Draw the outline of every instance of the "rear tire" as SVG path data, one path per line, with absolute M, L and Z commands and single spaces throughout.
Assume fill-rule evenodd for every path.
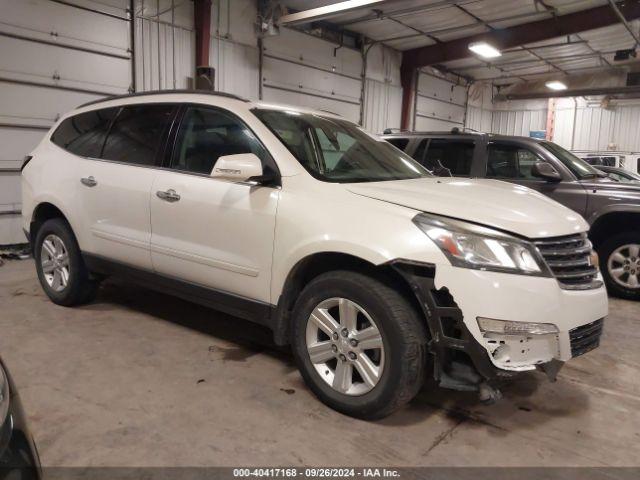
M 631 300 L 640 300 L 640 231 L 634 232 L 624 232 L 613 236 L 605 241 L 599 249 L 600 267 L 609 293 L 615 296 Z
M 90 278 L 89 273 L 85 265 L 76 239 L 68 223 L 59 217 L 44 222 L 37 232 L 34 244 L 34 256 L 38 277 L 41 285 L 46 294 L 54 303 L 64 306 L 73 306 L 86 303 L 94 299 L 98 286 L 98 282 Z
M 318 276 L 307 285 L 298 298 L 293 312 L 292 341 L 295 359 L 305 381 L 318 398 L 333 409 L 350 416 L 370 420 L 385 417 L 409 402 L 419 391 L 424 381 L 426 358 L 426 333 L 424 324 L 413 305 L 397 291 L 379 280 L 359 273 L 347 271 L 335 271 Z M 319 316 L 326 320 L 318 322 Z

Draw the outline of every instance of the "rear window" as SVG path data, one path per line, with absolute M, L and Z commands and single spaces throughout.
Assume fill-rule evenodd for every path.
M 101 153 L 107 131 L 111 122 L 117 113 L 118 108 L 110 108 L 106 109 L 101 109 L 75 115 L 63 121 L 53 134 L 50 140 L 55 144 L 64 149 L 74 154 L 87 157 L 99 158 Z
M 157 104 L 144 105 L 128 106 L 122 109 L 109 132 L 103 153 L 102 158 L 137 165 L 144 165 L 149 166 L 155 164 L 156 154 L 162 142 L 164 131 L 173 115 L 175 105 Z
M 386 140 L 397 148 L 403 151 L 404 151 L 407 146 L 409 142 L 409 140 L 405 138 L 388 138 L 390 139 L 386 139 Z

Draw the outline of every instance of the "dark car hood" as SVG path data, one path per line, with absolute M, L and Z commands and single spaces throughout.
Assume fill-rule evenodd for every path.
M 598 178 L 596 179 L 581 180 L 580 183 L 583 187 L 589 191 L 594 190 L 611 192 L 611 194 L 618 194 L 627 198 L 635 199 L 640 202 L 640 184 L 618 182 L 607 178 Z

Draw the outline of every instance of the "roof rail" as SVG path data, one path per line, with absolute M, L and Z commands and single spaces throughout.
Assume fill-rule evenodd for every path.
M 410 130 L 398 128 L 386 128 L 383 132 L 384 135 L 388 135 L 394 133 L 394 132 L 401 133 L 412 133 Z
M 175 89 L 171 90 L 160 90 L 139 92 L 121 95 L 115 95 L 85 103 L 76 108 L 81 108 L 113 100 L 123 99 L 154 95 L 165 94 L 189 94 L 210 95 L 235 99 L 245 102 L 250 102 L 250 100 L 233 94 L 222 92 L 199 90 Z
M 343 116 L 339 114 L 331 111 L 330 110 L 320 109 L 318 111 L 331 114 L 340 117 L 342 117 Z
M 457 127 L 453 127 L 450 132 L 450 133 L 454 134 L 458 134 L 468 132 L 481 134 L 484 132 L 481 132 L 475 129 L 467 127 L 461 127 L 463 128 Z

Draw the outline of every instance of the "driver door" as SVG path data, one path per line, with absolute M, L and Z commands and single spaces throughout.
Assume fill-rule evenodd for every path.
M 531 150 L 521 145 L 504 142 L 493 142 L 488 145 L 487 168 L 486 177 L 511 182 L 531 188 L 553 199 L 579 213 L 585 216 L 587 204 L 587 196 L 583 187 L 579 182 L 563 178 L 560 182 L 553 182 L 533 176 L 531 172 L 533 165 L 537 162 L 547 162 Z
M 158 171 L 153 183 L 151 197 L 151 256 L 155 271 L 163 275 L 221 292 L 269 303 L 270 297 L 270 283 L 276 212 L 280 192 L 278 188 L 251 185 L 211 177 L 210 173 L 219 157 L 243 153 L 254 153 L 263 161 L 263 167 L 272 168 L 274 164 L 267 151 L 247 126 L 230 112 L 206 106 L 188 106 L 185 110 L 178 130 L 169 168 Z

